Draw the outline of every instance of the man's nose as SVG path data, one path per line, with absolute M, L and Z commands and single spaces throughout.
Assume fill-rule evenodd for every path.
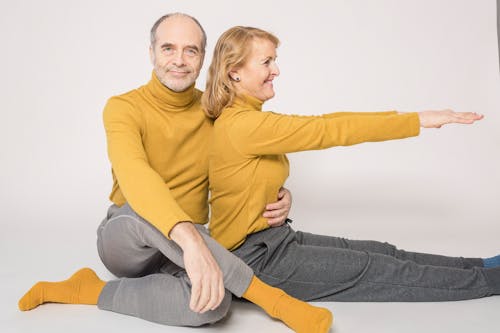
M 183 66 L 185 63 L 184 56 L 184 52 L 182 51 L 176 51 L 174 54 L 173 64 L 178 67 Z

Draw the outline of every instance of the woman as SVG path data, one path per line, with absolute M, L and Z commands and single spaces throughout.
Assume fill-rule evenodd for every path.
M 268 226 L 260 215 L 266 203 L 275 197 L 288 176 L 289 166 L 285 153 L 367 142 L 418 136 L 420 128 L 438 128 L 447 123 L 471 124 L 483 117 L 474 113 L 458 113 L 450 111 L 427 111 L 415 113 L 384 112 L 378 113 L 336 113 L 319 116 L 291 116 L 262 111 L 262 104 L 274 96 L 273 81 L 280 73 L 275 61 L 278 39 L 270 33 L 255 28 L 235 27 L 223 33 L 216 46 L 202 103 L 209 116 L 216 118 L 209 160 L 209 175 L 212 215 L 210 225 L 211 235 L 224 246 L 243 259 L 263 281 L 281 288 L 292 295 L 303 300 L 326 301 L 438 301 L 476 298 L 500 293 L 500 279 L 499 256 L 487 259 L 473 258 L 457 258 L 402 251 L 390 244 L 371 241 L 355 241 L 294 231 L 288 224 L 273 228 Z

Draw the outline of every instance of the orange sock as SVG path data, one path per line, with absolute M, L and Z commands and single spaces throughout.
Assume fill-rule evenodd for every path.
M 248 300 L 264 309 L 271 317 L 279 319 L 296 332 L 301 333 L 326 333 L 330 328 L 332 323 L 333 317 L 331 313 L 328 309 L 313 306 L 307 303 L 297 299 L 285 293 L 283 290 L 269 286 L 254 276 L 248 289 L 242 296 Z
M 20 310 L 25 311 L 30 310 L 46 302 L 77 304 L 90 304 L 95 305 L 102 290 L 106 282 L 100 280 L 94 271 L 88 268 L 82 268 L 66 280 L 58 282 L 38 282 L 19 300 L 18 305 Z

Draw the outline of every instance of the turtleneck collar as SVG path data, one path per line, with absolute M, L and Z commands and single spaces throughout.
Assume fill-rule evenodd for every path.
M 240 96 L 235 96 L 234 100 L 233 101 L 232 107 L 243 108 L 247 109 L 249 108 L 253 110 L 260 111 L 262 111 L 262 106 L 264 102 L 252 96 L 248 95 L 242 95 Z
M 191 105 L 195 99 L 196 95 L 195 90 L 195 85 L 194 83 L 184 91 L 180 92 L 176 92 L 163 85 L 156 75 L 153 70 L 151 80 L 144 86 L 146 92 L 154 101 L 158 105 L 163 109 L 170 111 L 183 110 Z

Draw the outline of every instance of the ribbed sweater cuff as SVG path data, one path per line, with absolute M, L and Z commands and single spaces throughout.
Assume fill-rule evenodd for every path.
M 418 136 L 420 133 L 420 118 L 418 113 L 416 112 L 408 113 L 411 120 L 410 125 L 410 131 L 412 136 Z

